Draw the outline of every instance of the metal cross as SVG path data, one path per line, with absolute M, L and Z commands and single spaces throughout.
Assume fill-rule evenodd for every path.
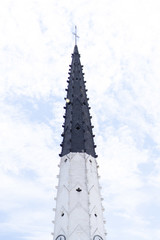
M 75 45 L 77 45 L 77 38 L 79 38 L 79 36 L 77 34 L 77 27 L 75 25 L 75 32 L 73 32 L 73 35 L 75 35 Z

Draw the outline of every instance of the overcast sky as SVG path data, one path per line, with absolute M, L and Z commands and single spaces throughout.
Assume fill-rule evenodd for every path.
M 66 92 L 69 65 L 74 46 L 74 37 L 72 33 L 76 23 L 79 37 L 78 45 L 87 83 L 89 101 L 93 123 L 98 156 L 100 180 L 104 201 L 107 236 L 107 240 L 160 240 L 160 23 L 160 0 L 155 0 L 0 0 L 0 7 L 0 240 L 51 240 L 52 236 L 54 213 L 52 209 L 55 205 L 55 201 L 57 180 L 60 148 L 64 109 L 64 99 Z

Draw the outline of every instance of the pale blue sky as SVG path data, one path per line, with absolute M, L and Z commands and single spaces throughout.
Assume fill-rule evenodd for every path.
M 72 34 L 75 23 L 78 27 L 78 33 L 80 37 L 78 44 L 87 83 L 89 101 L 94 129 L 99 165 L 100 182 L 102 186 L 103 204 L 105 208 L 104 216 L 106 220 L 107 240 L 160 240 L 160 113 L 160 14 L 160 0 L 154 0 L 54 0 L 4 0 L 0 4 L 0 110 L 0 240 L 51 240 L 52 236 L 54 213 L 52 209 L 55 205 L 56 190 L 59 158 L 64 109 L 65 88 L 67 87 L 68 70 L 74 45 L 74 38 Z

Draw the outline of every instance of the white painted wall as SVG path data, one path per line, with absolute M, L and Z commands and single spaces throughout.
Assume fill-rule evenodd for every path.
M 54 232 L 54 239 L 61 234 L 65 235 L 67 240 L 86 240 L 93 239 L 94 235 L 99 235 L 105 240 L 105 234 L 103 214 L 99 184 L 98 179 L 97 168 L 97 164 L 96 159 L 89 155 L 85 153 L 69 153 L 61 158 L 59 180 L 56 203 L 55 221 Z M 82 191 L 80 192 L 76 191 L 79 187 Z

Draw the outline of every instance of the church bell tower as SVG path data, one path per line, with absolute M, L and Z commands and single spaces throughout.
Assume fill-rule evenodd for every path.
M 83 69 L 80 60 L 80 55 L 78 50 L 77 43 L 75 43 L 74 50 L 72 56 L 72 61 L 70 67 L 68 81 L 67 95 L 65 99 L 66 103 L 65 108 L 64 122 L 63 126 L 64 130 L 62 134 L 63 140 L 61 144 L 62 149 L 60 156 L 61 158 L 59 167 L 61 168 L 58 176 L 59 180 L 57 192 L 55 213 L 54 230 L 54 240 L 105 240 L 106 234 L 104 227 L 105 222 L 103 216 L 102 198 L 101 198 L 98 172 L 97 156 L 95 152 L 96 145 L 94 143 L 94 136 L 92 131 L 93 127 L 91 121 L 90 108 L 88 104 L 87 91 L 85 85 Z

